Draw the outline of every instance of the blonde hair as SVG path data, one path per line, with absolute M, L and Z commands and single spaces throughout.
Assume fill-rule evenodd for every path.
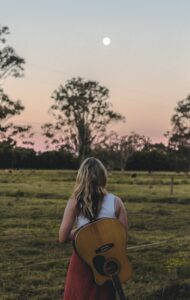
M 82 215 L 90 219 L 91 217 L 96 218 L 100 210 L 103 198 L 107 192 L 106 189 L 107 173 L 106 169 L 99 159 L 92 157 L 88 157 L 90 158 L 85 159 L 81 165 L 79 169 L 77 174 L 76 181 L 72 197 L 77 200 L 77 215 Z

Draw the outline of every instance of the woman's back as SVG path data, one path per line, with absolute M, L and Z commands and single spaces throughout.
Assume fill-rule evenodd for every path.
M 106 217 L 109 218 L 116 218 L 115 207 L 115 203 L 116 199 L 114 194 L 109 193 L 105 195 L 102 201 L 101 207 L 97 217 L 97 219 Z M 87 224 L 90 222 L 89 219 L 81 215 L 79 215 L 76 220 L 77 228 L 78 228 Z

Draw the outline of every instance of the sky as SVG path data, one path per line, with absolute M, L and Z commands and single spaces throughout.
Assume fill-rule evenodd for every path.
M 25 112 L 11 120 L 18 124 L 31 124 L 37 134 L 35 138 L 36 143 L 35 147 L 38 151 L 43 148 L 43 140 L 40 134 L 40 128 L 44 123 L 53 121 L 53 117 L 47 111 L 53 103 L 51 95 L 61 84 L 65 84 L 68 79 L 79 76 L 88 79 L 97 81 L 108 88 L 110 92 L 110 101 L 113 105 L 113 109 L 126 117 L 126 122 L 111 125 L 110 129 L 122 134 L 128 134 L 132 131 L 150 137 L 153 142 L 164 141 L 164 133 L 171 128 L 170 120 L 178 101 L 184 99 L 190 92 L 190 20 L 189 16 L 190 6 L 190 0 L 130 0 L 95 0 L 32 0 L 0 0 L 0 24 L 8 26 L 11 32 L 7 39 L 7 43 L 15 48 L 16 52 L 25 59 L 25 76 L 19 79 L 7 78 L 3 83 L 3 87 L 6 93 L 15 100 L 20 99 L 25 107 Z M 103 46 L 102 39 L 107 36 L 111 39 L 111 45 Z

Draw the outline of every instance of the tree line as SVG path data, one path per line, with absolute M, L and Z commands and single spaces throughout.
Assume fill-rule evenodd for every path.
M 174 109 L 174 113 L 171 119 L 171 130 L 164 133 L 167 138 L 167 145 L 160 143 L 152 143 L 149 137 L 145 137 L 134 132 L 124 135 L 120 135 L 114 131 L 108 132 L 108 124 L 126 121 L 124 116 L 116 112 L 112 109 L 112 105 L 109 101 L 109 90 L 96 81 L 86 80 L 80 77 L 73 78 L 67 81 L 64 85 L 60 85 L 51 95 L 53 102 L 49 110 L 54 122 L 42 125 L 42 134 L 45 138 L 45 144 L 46 150 L 43 152 L 38 152 L 34 150 L 34 131 L 31 125 L 20 126 L 15 124 L 10 121 L 13 117 L 22 113 L 24 109 L 24 107 L 20 100 L 13 100 L 6 94 L 3 88 L 3 83 L 4 79 L 10 76 L 19 78 L 24 75 L 24 68 L 25 60 L 19 56 L 11 46 L 8 46 L 6 38 L 9 33 L 8 27 L 4 26 L 0 26 L 0 168 L 77 168 L 81 161 L 88 156 L 95 156 L 101 159 L 109 169 L 126 170 L 163 170 L 188 171 L 190 167 L 190 95 L 185 99 L 179 101 Z
M 106 166 L 108 170 L 131 170 L 150 171 L 165 171 L 188 172 L 188 162 L 186 158 L 176 150 L 172 150 L 160 142 L 159 144 L 151 144 L 147 145 L 141 149 L 134 149 L 133 153 L 127 157 L 128 159 L 123 160 L 120 150 L 118 151 L 114 148 L 110 147 L 108 148 L 96 147 L 91 151 L 91 155 L 100 159 Z M 12 147 L 6 143 L 2 143 L 0 149 L 0 168 L 7 169 L 21 169 L 19 168 L 28 169 L 77 169 L 80 164 L 80 160 L 78 156 L 62 148 L 58 150 L 54 150 L 41 152 L 37 152 L 33 149 L 22 147 Z

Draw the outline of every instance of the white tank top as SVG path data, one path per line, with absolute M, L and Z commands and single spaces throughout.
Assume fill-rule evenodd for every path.
M 115 196 L 112 194 L 110 193 L 105 195 L 102 202 L 102 206 L 98 215 L 97 219 L 105 217 L 110 218 L 116 218 L 115 209 Z M 78 228 L 90 222 L 89 219 L 83 216 L 78 216 L 76 220 L 76 222 L 77 228 Z

